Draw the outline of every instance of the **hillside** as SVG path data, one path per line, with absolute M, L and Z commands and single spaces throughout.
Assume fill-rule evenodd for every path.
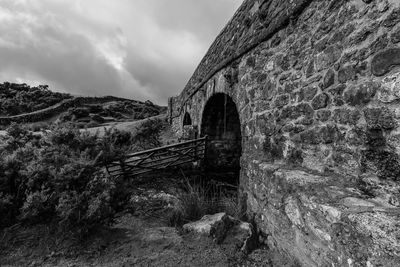
M 149 101 L 144 102 L 128 99 L 110 96 L 100 97 L 89 97 L 75 96 L 64 93 L 53 92 L 49 90 L 47 85 L 42 85 L 35 87 L 31 87 L 25 84 L 16 84 L 6 82 L 0 85 L 0 124 L 3 128 L 13 122 L 27 124 L 41 122 L 72 122 L 78 125 L 78 127 L 96 127 L 108 122 L 120 122 L 140 120 L 150 117 L 159 115 L 165 112 L 167 108 L 155 105 Z
M 36 87 L 32 87 L 26 84 L 18 84 L 5 82 L 2 84 L 0 84 L 0 116 L 12 116 L 35 111 L 47 108 L 56 104 L 66 99 L 71 99 L 72 95 L 63 93 L 55 92 L 50 91 L 47 85 L 40 85 Z

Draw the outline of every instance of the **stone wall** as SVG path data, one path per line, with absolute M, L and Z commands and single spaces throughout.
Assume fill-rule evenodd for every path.
M 400 57 L 400 2 L 396 0 L 318 0 L 310 1 L 268 0 L 264 1 L 246 0 L 214 43 L 182 93 L 177 97 L 170 99 L 170 117 L 173 127 L 179 132 L 182 128 L 183 113 L 188 112 L 201 133 L 203 111 L 209 99 L 217 93 L 224 93 L 233 99 L 239 113 L 241 124 L 242 148 L 240 185 L 242 194 L 247 197 L 248 212 L 255 220 L 269 246 L 275 246 L 296 259 L 304 266 L 397 266 L 400 261 L 400 190 Z

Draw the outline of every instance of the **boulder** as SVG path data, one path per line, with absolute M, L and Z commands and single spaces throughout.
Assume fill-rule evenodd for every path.
M 240 221 L 224 213 L 220 213 L 213 215 L 207 215 L 198 221 L 186 224 L 183 227 L 183 231 L 190 232 L 212 237 L 215 242 L 222 245 L 228 251 L 235 253 L 239 252 L 245 254 L 249 253 L 253 249 L 257 243 L 257 238 L 253 226 L 249 223 Z
M 186 232 L 192 232 L 203 235 L 210 236 L 220 236 L 222 232 L 226 231 L 234 224 L 234 219 L 225 213 L 219 213 L 212 215 L 207 215 L 203 216 L 203 218 L 198 221 L 189 223 L 183 226 L 183 230 Z

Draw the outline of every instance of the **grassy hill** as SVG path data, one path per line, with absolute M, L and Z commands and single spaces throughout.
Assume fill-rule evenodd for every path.
M 82 128 L 87 127 L 96 127 L 106 123 L 133 121 L 159 115 L 166 112 L 166 107 L 155 105 L 149 101 L 144 102 L 128 99 L 110 96 L 100 97 L 79 97 L 64 93 L 53 92 L 45 85 L 34 87 L 24 84 L 6 83 L 0 84 L 0 126 L 4 127 L 13 122 L 27 124 L 40 122 L 45 123 L 57 122 L 59 123 L 72 122 Z
M 0 116 L 12 116 L 35 111 L 47 108 L 56 104 L 66 99 L 71 99 L 72 95 L 63 93 L 53 92 L 49 90 L 47 85 L 42 85 L 35 87 L 31 87 L 26 84 L 18 84 L 6 82 L 0 85 Z

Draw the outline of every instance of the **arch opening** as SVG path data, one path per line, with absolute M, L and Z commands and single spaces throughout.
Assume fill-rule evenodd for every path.
M 183 122 L 183 126 L 185 126 L 192 125 L 192 120 L 189 113 L 187 111 L 184 116 Z
M 231 173 L 232 175 L 226 176 L 225 181 L 236 184 L 239 182 L 240 164 L 240 159 L 242 151 L 241 141 L 242 142 L 240 118 L 235 104 L 231 97 L 223 93 L 217 93 L 210 98 L 206 104 L 203 112 L 201 126 L 201 136 L 208 136 L 209 140 L 207 147 L 207 156 L 205 162 L 205 168 L 209 171 L 221 173 Z

